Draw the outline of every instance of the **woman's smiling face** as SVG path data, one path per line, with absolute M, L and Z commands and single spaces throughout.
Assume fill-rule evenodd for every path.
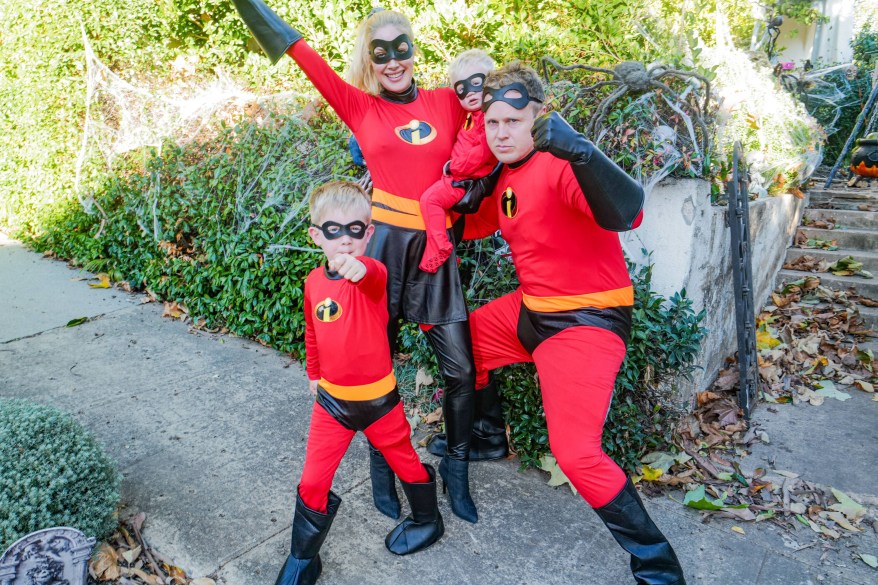
M 392 59 L 385 63 L 376 63 L 373 59 L 372 64 L 373 70 L 381 86 L 389 92 L 400 93 L 408 90 L 411 85 L 413 76 L 413 56 L 402 60 Z M 390 43 L 406 33 L 393 25 L 386 25 L 376 29 L 372 40 Z M 373 50 L 373 56 L 382 57 L 386 55 L 385 49 L 376 46 Z M 405 46 L 399 45 L 393 48 L 400 52 L 405 52 L 410 48 L 407 42 Z

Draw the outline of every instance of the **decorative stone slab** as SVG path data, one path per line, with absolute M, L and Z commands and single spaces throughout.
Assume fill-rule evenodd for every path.
M 0 585 L 86 585 L 87 564 L 96 540 L 86 536 L 78 530 L 70 527 L 56 527 L 42 530 L 32 533 L 16 541 L 0 558 Z

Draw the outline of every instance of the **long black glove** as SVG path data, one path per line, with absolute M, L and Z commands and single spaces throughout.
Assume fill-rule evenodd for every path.
M 290 47 L 297 41 L 303 38 L 302 34 L 297 31 L 284 21 L 261 0 L 233 0 L 234 4 L 242 19 L 248 27 L 256 40 L 273 64 L 277 63 Z
M 536 119 L 532 131 L 536 150 L 548 152 L 558 158 L 569 161 L 574 174 L 598 225 L 609 231 L 626 231 L 631 229 L 644 204 L 644 192 L 642 186 L 633 179 L 581 134 L 575 131 L 556 111 Z
M 472 214 L 478 211 L 483 200 L 492 194 L 503 166 L 502 163 L 498 163 L 492 171 L 487 176 L 477 179 L 466 179 L 459 181 L 453 181 L 452 186 L 456 188 L 461 188 L 465 190 L 465 194 L 451 209 L 456 212 L 464 214 Z

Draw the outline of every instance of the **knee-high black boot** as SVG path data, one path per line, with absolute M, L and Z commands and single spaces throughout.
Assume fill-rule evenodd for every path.
M 497 386 L 492 376 L 489 383 L 483 388 L 475 391 L 474 400 L 474 415 L 469 456 L 469 461 L 492 461 L 506 458 L 509 453 L 508 442 L 503 414 L 502 404 Z M 444 456 L 447 448 L 447 434 L 437 434 L 427 446 L 427 451 L 436 456 Z
M 629 479 L 618 495 L 608 505 L 594 509 L 620 546 L 631 555 L 631 569 L 638 585 L 685 585 L 682 568 L 670 544 L 652 520 L 645 509 L 634 485 Z
M 275 585 L 313 585 L 317 580 L 322 570 L 322 565 L 319 552 L 342 500 L 337 495 L 330 491 L 328 497 L 327 513 L 321 513 L 307 507 L 298 494 L 292 527 L 292 535 L 291 552 L 280 572 L 276 581 Z
M 402 482 L 402 486 L 411 507 L 411 514 L 389 533 L 385 540 L 385 545 L 390 552 L 399 555 L 404 555 L 416 552 L 428 547 L 438 540 L 444 532 L 444 524 L 438 509 L 436 488 L 435 471 L 430 465 L 424 465 L 429 477 L 429 481 L 425 483 L 412 483 Z
M 374 506 L 384 514 L 394 519 L 400 518 L 400 505 L 395 482 L 395 475 L 383 455 L 369 443 L 370 465 L 370 474 Z
M 475 370 L 472 355 L 472 341 L 467 321 L 433 326 L 426 334 L 436 354 L 445 383 L 445 391 L 443 395 L 443 406 L 448 442 L 445 456 L 439 466 L 439 473 L 442 477 L 444 489 L 448 491 L 453 513 L 466 521 L 474 523 L 478 520 L 477 510 L 469 491 L 468 469 L 471 434 L 472 430 Z

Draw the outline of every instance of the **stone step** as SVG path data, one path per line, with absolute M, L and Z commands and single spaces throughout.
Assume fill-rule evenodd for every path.
M 842 250 L 831 251 L 818 249 L 809 249 L 792 247 L 787 249 L 784 264 L 792 262 L 805 255 L 811 256 L 828 262 L 832 264 L 845 257 L 851 256 L 857 261 L 863 263 L 863 270 L 870 272 L 878 279 L 878 251 Z
M 807 208 L 804 212 L 804 217 L 811 220 L 817 220 L 828 221 L 842 228 L 867 228 L 878 229 L 878 212 L 874 212 L 845 210 L 821 209 Z
M 857 210 L 862 206 L 868 206 L 878 210 L 878 191 L 874 188 L 871 187 L 867 188 L 832 188 L 825 190 L 820 188 L 809 190 L 809 207 Z
M 838 248 L 844 250 L 878 250 L 878 231 L 866 229 L 821 229 L 804 226 L 800 226 L 797 230 L 798 233 L 802 233 L 809 239 L 818 239 L 826 241 L 836 241 Z
M 878 301 L 878 278 L 866 279 L 861 277 L 845 276 L 836 276 L 829 273 L 815 273 L 784 269 L 779 271 L 775 280 L 776 286 L 781 286 L 782 284 L 801 279 L 807 276 L 814 276 L 819 277 L 822 285 L 835 290 L 847 290 L 852 287 L 856 289 L 857 293 L 865 297 Z

